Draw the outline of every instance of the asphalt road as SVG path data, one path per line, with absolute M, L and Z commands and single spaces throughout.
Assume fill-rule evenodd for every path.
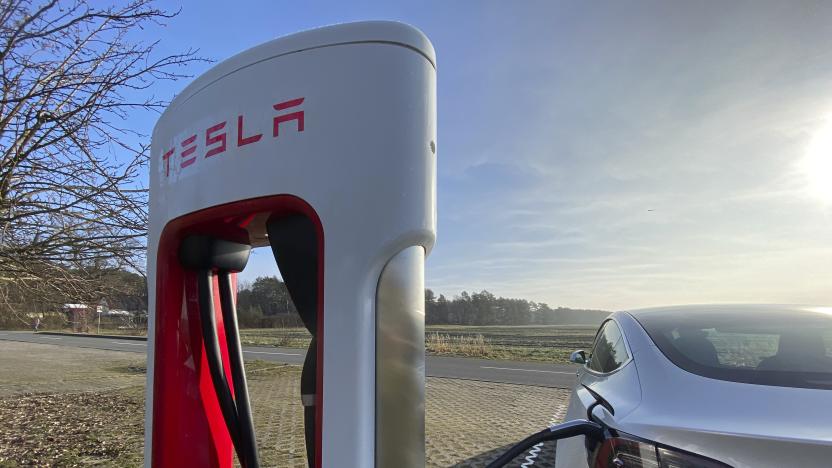
M 576 367 L 568 364 L 551 364 L 532 362 L 503 361 L 434 356 L 427 356 L 426 370 L 427 376 L 550 387 L 571 388 L 575 382 Z M 75 347 L 79 347 L 140 353 L 146 353 L 146 342 L 113 338 L 66 336 L 60 336 L 14 331 L 0 331 L 0 340 L 7 340 Z M 292 348 L 254 347 L 244 347 L 244 358 L 249 359 L 257 359 L 292 364 L 302 364 L 305 355 L 304 350 Z

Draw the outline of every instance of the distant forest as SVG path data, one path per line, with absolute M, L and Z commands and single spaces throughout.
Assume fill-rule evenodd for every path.
M 539 303 L 522 299 L 498 297 L 487 291 L 469 293 L 465 291 L 449 300 L 442 293 L 437 298 L 432 290 L 425 289 L 426 324 L 473 325 L 541 325 L 586 324 L 597 325 L 610 313 L 606 311 L 575 309 L 559 307 L 553 309 L 547 303 Z
M 566 324 L 597 325 L 610 313 L 605 311 L 574 309 L 559 307 L 553 309 L 549 305 L 521 299 L 498 297 L 487 291 L 470 293 L 464 292 L 450 299 L 441 294 L 437 297 L 431 289 L 425 289 L 426 323 L 430 325 L 436 324 L 449 325 L 557 325 Z M 284 283 L 276 277 L 260 277 L 250 284 L 240 284 L 238 290 L 238 308 L 239 320 L 242 326 L 252 327 L 300 326 L 301 324 Z
M 487 291 L 469 293 L 464 292 L 450 299 L 427 288 L 425 292 L 426 323 L 430 325 L 598 325 L 609 313 L 605 311 L 572 309 L 562 307 L 552 308 L 546 304 L 521 299 L 498 297 Z M 106 285 L 105 292 L 97 299 L 88 302 L 76 297 L 59 298 L 46 302 L 31 299 L 21 290 L 7 296 L 19 312 L 13 315 L 0 304 L 0 328 L 10 328 L 29 325 L 28 313 L 59 312 L 63 304 L 81 302 L 99 305 L 104 298 L 110 309 L 119 309 L 139 313 L 147 310 L 147 292 L 144 277 L 134 273 L 114 269 L 102 272 L 102 282 Z M 284 283 L 275 276 L 257 278 L 253 283 L 239 283 L 237 309 L 240 326 L 252 328 L 297 327 L 303 326 Z

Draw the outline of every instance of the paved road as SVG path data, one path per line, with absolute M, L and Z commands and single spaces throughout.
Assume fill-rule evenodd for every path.
M 427 356 L 426 371 L 428 376 L 551 387 L 571 388 L 575 381 L 575 366 L 567 364 L 553 364 L 507 361 L 484 360 L 452 357 Z M 7 340 L 77 347 L 144 353 L 146 352 L 146 342 L 121 339 L 88 337 L 44 335 L 28 332 L 0 331 L 0 340 Z M 293 348 L 256 347 L 244 347 L 244 354 L 246 359 L 256 359 L 293 364 L 302 364 L 305 351 Z

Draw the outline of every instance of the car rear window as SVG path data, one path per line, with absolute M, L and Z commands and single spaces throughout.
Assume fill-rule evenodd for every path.
M 660 350 L 677 366 L 702 376 L 724 380 L 764 385 L 809 388 L 832 389 L 832 311 L 821 309 L 764 309 L 758 310 L 725 308 L 708 310 L 674 309 L 639 312 L 635 316 Z
M 587 367 L 592 370 L 602 373 L 609 373 L 614 371 L 620 367 L 629 358 L 620 329 L 614 321 L 608 320 L 602 327 L 597 336 Z

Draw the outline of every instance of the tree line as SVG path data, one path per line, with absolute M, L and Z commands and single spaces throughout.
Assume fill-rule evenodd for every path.
M 487 291 L 469 293 L 464 291 L 449 299 L 443 294 L 437 295 L 430 289 L 425 289 L 425 307 L 426 325 L 527 325 L 598 324 L 609 312 L 594 310 L 573 309 L 561 307 L 551 308 L 548 304 L 523 299 L 498 297 Z M 274 328 L 303 326 L 284 282 L 275 276 L 259 277 L 251 283 L 240 282 L 237 289 L 237 303 L 238 319 L 241 326 L 249 328 Z M 146 311 L 148 306 L 147 285 L 144 276 L 123 270 L 112 270 L 97 272 L 107 293 L 89 304 L 96 305 L 103 299 L 111 309 L 120 309 L 138 313 Z M 27 313 L 37 313 L 52 312 L 48 316 L 56 320 L 61 317 L 60 310 L 64 302 L 73 302 L 74 298 L 68 297 L 45 302 L 40 295 L 29 296 L 23 290 L 18 290 L 9 297 L 14 300 L 24 320 L 12 320 L 0 313 L 0 328 L 15 327 L 28 323 Z
M 430 289 L 425 289 L 425 307 L 426 325 L 545 325 L 568 324 L 597 324 L 609 313 L 604 311 L 575 309 L 561 307 L 551 308 L 548 304 L 521 299 L 498 297 L 487 291 L 469 293 L 464 291 L 448 300 L 442 293 L 438 296 Z M 302 326 L 284 282 L 275 277 L 260 277 L 250 284 L 241 283 L 238 288 L 238 310 L 240 325 L 246 327 L 265 327 Z
M 57 289 L 48 295 L 41 292 L 33 292 L 16 284 L 6 285 L 3 294 L 3 300 L 0 304 L 0 329 L 28 328 L 37 317 L 44 328 L 64 328 L 70 325 L 70 318 L 64 309 L 64 304 L 84 304 L 92 310 L 97 306 L 105 305 L 109 310 L 121 310 L 130 312 L 133 318 L 145 323 L 148 306 L 147 282 L 144 276 L 130 271 L 113 268 L 77 271 L 77 274 L 97 283 L 98 294 L 92 297 L 81 294 L 75 294 Z M 91 321 L 95 313 L 90 314 Z
M 284 282 L 276 277 L 259 277 L 251 283 L 239 283 L 237 290 L 237 301 L 238 321 L 241 327 L 256 328 L 301 327 L 302 323 L 289 294 Z
M 448 300 L 442 293 L 437 297 L 431 289 L 425 289 L 425 311 L 427 324 L 470 325 L 542 325 L 573 324 L 598 324 L 610 312 L 597 310 L 574 309 L 562 307 L 552 308 L 546 303 L 530 301 L 525 299 L 498 297 L 486 290 L 470 293 L 464 291 Z

